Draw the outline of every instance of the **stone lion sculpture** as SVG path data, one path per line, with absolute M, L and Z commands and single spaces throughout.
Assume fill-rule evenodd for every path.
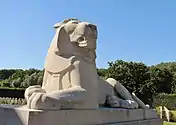
M 109 107 L 122 108 L 130 108 L 132 109 L 140 107 L 143 108 L 147 108 L 143 102 L 133 94 L 131 95 L 125 87 L 114 79 L 110 78 L 105 81 L 98 76 L 95 61 L 96 57 L 96 53 L 97 27 L 93 24 L 86 22 L 81 21 L 77 19 L 67 19 L 60 23 L 55 24 L 54 27 L 56 29 L 56 33 L 53 39 L 47 54 L 46 58 L 45 67 L 44 65 L 45 70 L 42 87 L 38 85 L 28 87 L 25 92 L 25 97 L 27 101 L 28 108 L 35 109 L 93 109 L 108 105 Z M 117 93 L 119 94 L 121 98 L 117 97 Z

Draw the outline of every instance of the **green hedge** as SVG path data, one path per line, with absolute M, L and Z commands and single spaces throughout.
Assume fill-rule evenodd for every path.
M 25 90 L 27 88 L 18 88 L 6 87 L 0 87 L 0 89 L 4 89 L 15 90 Z
M 170 122 L 166 122 L 164 121 L 163 125 L 176 125 L 176 123 Z
M 170 110 L 170 121 L 176 122 L 176 111 L 172 110 Z
M 15 98 L 24 98 L 24 95 L 25 89 L 13 88 L 0 88 L 0 97 L 4 97 Z
M 176 94 L 167 94 L 161 93 L 163 94 L 160 94 L 154 98 L 154 99 L 153 103 L 154 107 L 160 106 L 164 106 L 170 110 L 176 110 Z

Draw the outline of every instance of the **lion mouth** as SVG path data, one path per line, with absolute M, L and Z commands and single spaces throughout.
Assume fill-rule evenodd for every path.
M 79 47 L 83 47 L 88 49 L 91 50 L 95 50 L 96 48 L 96 38 L 89 38 L 84 36 L 80 36 L 82 37 L 78 38 L 77 42 L 78 42 Z

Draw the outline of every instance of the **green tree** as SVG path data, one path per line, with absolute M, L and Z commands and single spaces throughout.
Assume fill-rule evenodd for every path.
M 21 83 L 22 81 L 20 77 L 16 79 L 14 79 L 11 83 L 11 87 L 18 88 L 22 87 L 21 86 Z
M 10 87 L 10 83 L 8 79 L 4 79 L 6 80 L 2 80 L 0 83 L 0 86 L 3 87 Z
M 1 70 L 0 71 L 0 81 L 3 80 L 7 79 L 13 74 L 17 71 L 13 69 L 3 69 Z
M 23 81 L 22 80 L 21 86 L 22 88 L 26 88 L 29 87 L 28 81 L 29 77 L 29 75 L 26 75 Z
M 37 84 L 38 76 L 36 72 L 34 72 L 34 73 L 30 75 L 27 81 L 28 82 L 28 86 L 36 85 Z
M 40 71 L 40 70 L 32 68 L 31 68 L 27 70 L 25 70 L 25 73 L 29 75 L 29 76 L 33 74 L 34 73 L 39 73 Z
M 170 62 L 162 63 L 164 62 L 161 63 L 156 65 L 155 67 L 156 67 L 163 70 L 163 69 L 167 69 L 173 76 L 172 83 L 172 88 L 171 93 L 176 93 L 176 62 Z
M 109 63 L 109 68 L 107 70 L 107 77 L 113 78 L 120 82 L 121 83 L 131 92 L 135 92 L 138 97 L 141 93 L 141 88 L 147 83 L 150 78 L 149 69 L 145 64 L 141 63 L 130 62 L 126 62 L 121 60 L 117 60 L 117 61 Z
M 37 75 L 38 79 L 37 78 L 37 83 L 38 85 L 42 85 L 43 79 L 44 71 L 40 71 Z
M 107 73 L 107 69 L 99 68 L 101 69 L 97 69 L 97 72 L 100 77 L 105 78 Z

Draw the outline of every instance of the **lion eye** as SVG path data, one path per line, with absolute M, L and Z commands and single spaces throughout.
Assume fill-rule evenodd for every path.
M 79 23 L 75 21 L 71 22 L 74 24 L 78 24 Z

